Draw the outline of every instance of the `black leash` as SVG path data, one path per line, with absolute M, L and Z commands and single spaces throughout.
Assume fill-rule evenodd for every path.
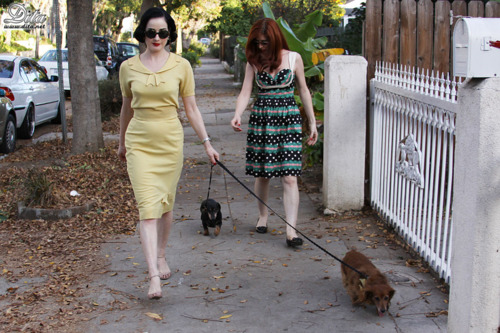
M 334 255 L 312 240 L 300 231 L 293 226 L 288 223 L 282 216 L 277 213 L 270 207 L 250 189 L 241 181 L 218 160 L 217 159 L 217 164 L 231 176 L 258 200 L 263 204 L 277 216 L 285 222 L 289 226 L 306 239 L 324 252 L 329 255 L 342 264 L 359 274 L 363 278 L 368 279 L 368 275 L 360 271 L 348 264 L 343 261 Z M 211 179 L 212 174 L 211 172 L 210 179 Z M 213 169 L 213 164 L 212 167 Z M 210 186 L 209 189 L 210 191 Z
M 207 197 L 207 201 L 209 198 L 210 192 L 212 179 L 213 169 L 215 165 L 212 164 L 211 166 L 210 175 L 208 190 Z

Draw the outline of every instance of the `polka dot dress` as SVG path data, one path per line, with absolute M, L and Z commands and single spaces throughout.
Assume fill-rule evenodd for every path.
M 297 176 L 301 175 L 302 145 L 302 119 L 297 105 L 294 98 L 294 89 L 295 85 L 293 71 L 287 68 L 280 71 L 273 77 L 267 72 L 256 73 L 256 81 L 259 88 L 258 97 L 254 104 L 250 115 L 246 151 L 246 174 L 255 176 L 268 178 L 286 176 Z

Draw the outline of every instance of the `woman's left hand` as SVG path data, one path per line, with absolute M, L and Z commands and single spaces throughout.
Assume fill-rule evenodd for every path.
M 208 142 L 204 144 L 205 146 L 206 153 L 210 160 L 213 165 L 217 164 L 217 162 L 219 159 L 219 153 L 213 148 L 209 142 Z
M 307 139 L 307 144 L 311 146 L 315 144 L 316 143 L 318 138 L 318 134 L 316 124 L 312 124 L 310 127 L 310 133 L 308 141 Z

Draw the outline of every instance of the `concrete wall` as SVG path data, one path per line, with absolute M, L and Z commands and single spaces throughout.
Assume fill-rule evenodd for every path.
M 467 332 L 476 333 L 497 333 L 500 325 L 500 110 L 499 106 L 500 90 L 500 77 L 491 79 L 473 79 L 459 90 L 459 101 L 460 105 L 457 116 L 453 214 L 451 263 L 452 275 L 451 279 L 448 332 L 453 333 Z
M 364 181 L 366 133 L 366 88 L 367 62 L 363 57 L 339 55 L 328 57 L 325 62 L 325 109 L 324 132 L 323 189 L 323 203 L 326 208 L 337 211 L 358 210 L 362 208 L 364 201 Z

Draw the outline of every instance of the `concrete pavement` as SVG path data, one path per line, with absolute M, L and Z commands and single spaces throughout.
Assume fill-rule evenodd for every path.
M 377 219 L 369 214 L 353 213 L 333 218 L 323 216 L 318 208 L 319 192 L 302 190 L 300 194 L 299 229 L 341 259 L 353 245 L 370 257 L 376 266 L 389 277 L 396 293 L 392 301 L 389 315 L 379 318 L 373 306 L 353 307 L 342 285 L 339 263 L 308 242 L 299 250 L 289 249 L 285 243 L 285 225 L 277 216 L 270 216 L 268 234 L 256 234 L 254 230 L 258 214 L 256 200 L 239 184 L 219 167 L 215 167 L 210 196 L 221 203 L 223 215 L 222 233 L 217 237 L 202 235 L 199 206 L 207 194 L 210 166 L 193 130 L 188 125 L 185 129 L 185 166 L 180 180 L 175 209 L 175 222 L 167 250 L 167 260 L 174 273 L 163 287 L 163 298 L 157 301 L 147 300 L 147 267 L 143 258 L 138 236 L 125 236 L 110 240 L 102 246 L 102 258 L 110 263 L 105 274 L 97 274 L 90 288 L 97 291 L 88 299 L 108 309 L 80 326 L 83 332 L 365 332 L 445 332 L 447 325 L 447 294 L 441 291 L 441 286 L 430 274 L 423 271 Z M 244 175 L 245 133 L 233 133 L 229 125 L 239 90 L 218 60 L 203 58 L 201 68 L 195 69 L 197 101 L 216 149 L 221 153 L 221 161 L 249 187 L 253 189 L 253 178 Z M 272 179 L 269 205 L 283 217 L 282 188 L 279 179 Z M 318 184 L 306 184 L 301 189 L 316 188 Z M 248 111 L 244 119 L 245 130 Z

